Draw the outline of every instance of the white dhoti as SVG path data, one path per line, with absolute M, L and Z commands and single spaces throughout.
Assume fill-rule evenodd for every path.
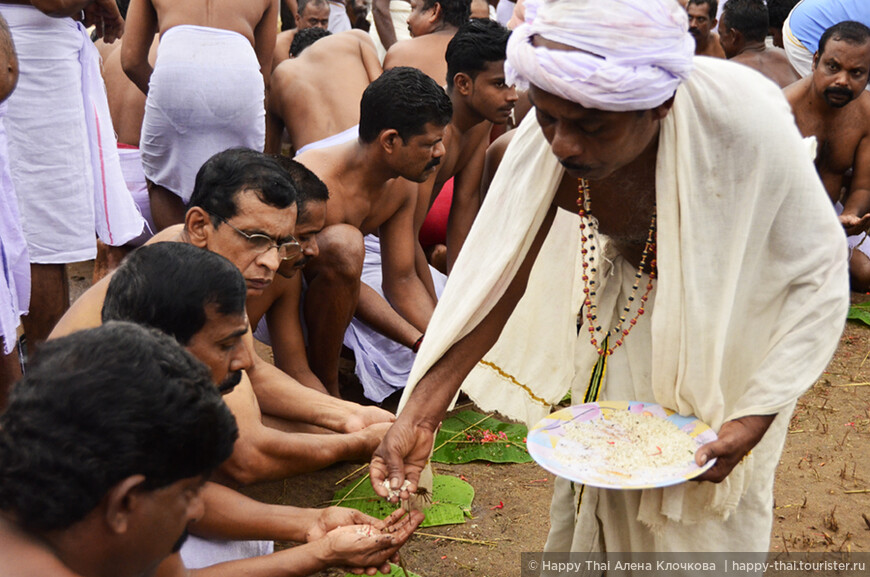
M 411 12 L 411 7 L 409 2 L 405 0 L 390 0 L 390 13 L 395 32 L 397 42 L 411 38 L 410 32 L 408 28 L 407 20 Z M 383 45 L 381 41 L 375 24 L 374 23 L 373 12 L 370 10 L 367 15 L 367 19 L 370 24 L 369 33 L 374 43 L 377 50 L 380 62 L 383 63 L 387 50 Z
M 344 345 L 354 351 L 356 363 L 355 372 L 363 387 L 366 398 L 376 402 L 381 402 L 390 395 L 405 387 L 416 355 L 411 349 L 379 333 L 354 317 L 345 333 Z M 365 256 L 361 280 L 383 297 L 381 253 L 379 238 L 373 235 L 364 236 Z M 446 282 L 446 276 L 430 266 L 436 293 L 440 297 Z
M 3 354 L 11 354 L 17 339 L 17 328 L 20 323 L 20 316 L 28 311 L 30 295 L 30 267 L 26 241 L 19 220 L 19 212 L 14 188 L 9 168 L 6 133 L 3 127 L 2 118 L 6 115 L 7 105 L 4 101 L 0 106 L 0 271 L 0 332 L 3 342 Z
M 696 57 L 694 72 L 677 90 L 673 108 L 661 122 L 656 169 L 656 255 L 658 274 L 646 313 L 607 362 L 600 398 L 653 401 L 685 415 L 693 414 L 718 431 L 723 422 L 750 415 L 778 415 L 761 441 L 720 485 L 704 482 L 637 491 L 586 489 L 572 492 L 569 483 L 557 484 L 547 551 L 768 551 L 774 474 L 795 400 L 815 382 L 836 349 L 849 303 L 845 237 L 779 88 L 745 67 L 714 59 Z M 577 332 L 575 323 L 583 297 L 575 216 L 561 211 L 534 265 L 526 292 L 496 344 L 463 383 L 463 389 L 483 410 L 495 410 L 533 425 L 570 389 L 582 400 L 598 355 L 584 326 Z M 452 346 L 471 331 L 501 298 L 537 234 L 564 173 L 532 115 L 528 115 L 512 141 L 437 306 L 411 374 L 403 402 L 423 374 Z M 605 331 L 615 325 L 630 290 L 636 269 L 612 251 L 596 259 L 598 320 Z
M 339 133 L 311 143 L 304 145 L 296 152 L 296 157 L 306 151 L 329 147 L 351 141 L 357 139 L 359 134 L 359 126 L 358 124 Z
M 91 259 L 96 255 L 95 231 L 109 245 L 120 245 L 141 234 L 144 223 L 124 184 L 117 156 L 116 142 L 100 71 L 99 55 L 83 26 L 69 18 L 52 18 L 30 6 L 1 4 L 0 11 L 9 24 L 20 63 L 19 83 L 8 101 L 8 113 L 4 120 L 9 142 L 9 165 L 18 199 L 21 221 L 32 262 L 45 264 L 74 262 Z
M 171 28 L 162 34 L 156 62 L 150 82 L 140 141 L 140 149 L 145 176 L 152 182 L 169 190 L 187 202 L 192 194 L 196 174 L 205 161 L 215 154 L 232 147 L 246 147 L 262 152 L 265 141 L 264 85 L 257 58 L 251 43 L 242 35 L 226 30 L 186 25 Z
M 327 28 L 328 31 L 334 34 L 351 30 L 352 26 L 349 18 L 347 14 L 346 7 L 343 1 L 333 0 L 329 0 L 330 13 Z
M 274 541 L 258 541 L 254 540 L 238 541 L 210 540 L 200 538 L 190 534 L 182 547 L 180 553 L 186 569 L 199 569 L 221 563 L 245 559 L 270 554 L 274 551 Z
M 142 166 L 141 156 L 138 148 L 129 145 L 119 144 L 118 153 L 124 180 L 131 195 L 146 223 L 146 228 L 141 235 L 127 243 L 133 246 L 139 246 L 145 243 L 154 233 L 157 229 L 152 217 L 146 179 Z

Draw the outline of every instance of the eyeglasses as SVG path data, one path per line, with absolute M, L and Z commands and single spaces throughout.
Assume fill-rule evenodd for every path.
M 265 253 L 273 248 L 277 248 L 278 256 L 283 260 L 291 260 L 302 254 L 302 248 L 300 244 L 295 238 L 291 237 L 291 241 L 280 244 L 275 243 L 271 237 L 259 233 L 249 234 L 242 231 L 230 223 L 225 217 L 209 212 L 214 217 L 219 219 L 241 236 L 245 238 L 254 250 L 261 254 Z

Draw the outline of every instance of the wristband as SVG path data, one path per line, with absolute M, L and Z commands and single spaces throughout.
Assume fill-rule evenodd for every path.
M 425 335 L 424 333 L 418 340 L 417 340 L 411 348 L 414 353 L 418 352 Z

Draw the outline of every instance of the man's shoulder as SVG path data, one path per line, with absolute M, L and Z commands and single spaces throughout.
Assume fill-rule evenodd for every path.
M 40 577 L 81 577 L 64 565 L 62 561 L 49 551 L 39 542 L 22 531 L 4 522 L 0 524 L 0 559 L 3 559 L 3 577 L 32 577 L 36 575 Z

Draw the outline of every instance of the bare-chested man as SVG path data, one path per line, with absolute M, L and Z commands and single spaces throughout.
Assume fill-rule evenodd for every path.
M 846 21 L 829 28 L 821 37 L 818 50 L 813 59 L 813 73 L 788 87 L 785 94 L 791 105 L 799 129 L 804 136 L 814 136 L 817 141 L 816 167 L 828 193 L 840 212 L 840 221 L 850 237 L 850 282 L 853 290 L 863 292 L 870 290 L 870 242 L 866 234 L 870 221 L 870 96 L 865 89 L 870 71 L 870 29 L 859 22 Z
M 718 4 L 717 0 L 689 0 L 686 8 L 689 19 L 689 31 L 694 38 L 696 43 L 695 54 L 720 58 L 725 58 L 725 54 L 719 42 L 718 36 L 715 31 L 717 24 L 717 14 Z
M 384 432 L 391 415 L 380 409 L 337 400 L 303 386 L 253 353 L 253 342 L 249 331 L 244 338 L 253 362 L 239 385 L 226 399 L 239 423 L 241 437 L 223 471 L 236 482 L 243 484 L 278 478 L 321 468 L 339 460 L 358 459 L 370 454 Z M 295 189 L 285 170 L 263 154 L 243 149 L 234 149 L 216 155 L 203 166 L 184 225 L 167 229 L 150 242 L 171 241 L 184 242 L 205 248 L 226 257 L 242 271 L 247 285 L 249 306 L 263 298 L 278 300 L 281 291 L 272 285 L 288 279 L 275 275 L 284 256 L 300 257 L 306 252 L 293 237 L 297 215 Z M 105 277 L 77 300 L 52 333 L 56 337 L 99 324 L 103 300 L 110 277 Z M 311 430 L 311 426 L 342 434 L 308 434 L 286 432 L 291 429 Z M 250 314 L 250 322 L 255 325 L 260 317 Z
M 444 55 L 448 44 L 460 26 L 469 20 L 471 0 L 411 0 L 411 14 L 408 19 L 408 25 L 412 38 L 398 43 L 389 49 L 384 60 L 384 70 L 399 66 L 408 66 L 420 69 L 442 86 L 446 84 L 447 67 Z
M 790 65 L 784 50 L 776 47 L 767 47 L 765 41 L 769 27 L 768 11 L 763 0 L 730 0 L 725 4 L 718 26 L 720 44 L 728 58 L 757 70 L 775 82 L 782 88 L 798 80 L 799 76 Z
M 447 76 L 447 91 L 453 105 L 453 117 L 445 132 L 445 154 L 436 176 L 420 186 L 420 196 L 418 208 L 418 229 L 425 211 L 432 203 L 447 180 L 454 177 L 453 196 L 447 228 L 447 269 L 451 267 L 470 229 L 479 206 L 479 193 L 485 157 L 493 124 L 502 125 L 507 121 L 517 100 L 515 87 L 506 84 L 504 74 L 505 51 L 510 32 L 496 22 L 489 20 L 475 20 L 463 25 L 448 45 L 446 52 Z
M 290 47 L 297 33 L 310 28 L 320 28 L 324 30 L 328 28 L 330 13 L 330 3 L 326 0 L 299 0 L 298 7 L 298 12 L 295 16 L 296 28 L 283 31 L 277 35 L 272 62 L 272 72 L 276 69 L 279 64 L 289 58 Z
M 204 162 L 217 152 L 237 145 L 263 151 L 265 135 L 265 90 L 268 85 L 277 30 L 278 0 L 196 0 L 181 2 L 170 0 L 132 0 L 128 13 L 128 31 L 121 55 L 124 70 L 142 92 L 148 95 L 140 145 L 143 167 L 148 181 L 154 222 L 160 229 L 184 221 L 185 205 L 193 190 L 195 175 Z M 156 64 L 152 67 L 147 58 L 154 34 L 160 32 L 161 43 Z
M 286 127 L 293 150 L 300 154 L 306 147 L 321 147 L 355 139 L 359 118 L 359 102 L 365 88 L 381 74 L 381 67 L 369 35 L 360 31 L 348 31 L 320 38 L 293 58 L 282 62 L 272 74 L 267 117 L 267 152 L 280 153 L 282 132 Z M 300 32 L 299 40 L 303 40 L 306 33 Z
M 365 252 L 362 235 L 378 233 L 383 254 L 383 288 L 386 299 L 381 306 L 387 311 L 394 309 L 413 329 L 413 333 L 388 334 L 392 339 L 412 348 L 425 330 L 435 304 L 434 298 L 416 271 L 416 240 L 414 235 L 415 189 L 391 190 L 392 180 L 400 176 L 414 182 L 423 182 L 434 174 L 444 152 L 443 131 L 451 117 L 452 107 L 446 93 L 431 79 L 417 69 L 401 67 L 385 73 L 366 88 L 361 101 L 359 139 L 353 142 L 305 152 L 297 158 L 322 179 L 329 189 L 331 197 L 327 205 L 326 227 L 317 239 L 321 254 L 304 269 L 309 285 L 305 303 L 310 345 L 309 358 L 312 368 L 331 394 L 338 395 L 338 360 L 344 333 L 354 313 L 361 289 L 360 278 Z M 377 323 L 380 319 L 374 318 L 363 321 Z

